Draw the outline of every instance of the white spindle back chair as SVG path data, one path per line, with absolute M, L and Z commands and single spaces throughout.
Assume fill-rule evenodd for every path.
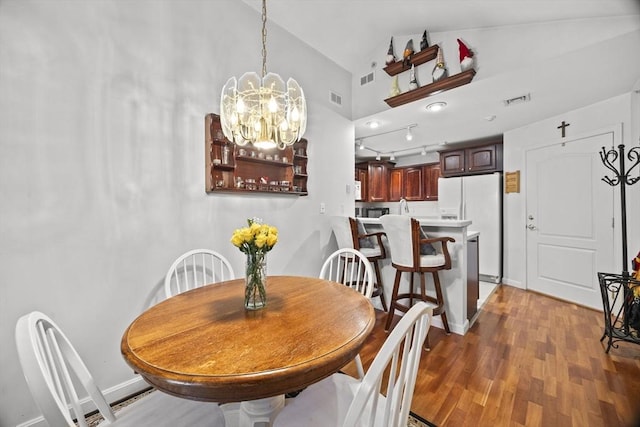
M 275 419 L 274 427 L 324 427 L 328 426 L 345 427 L 406 427 L 408 419 L 421 357 L 430 354 L 422 351 L 423 344 L 431 324 L 432 308 L 421 300 L 407 312 L 388 336 L 372 363 L 363 379 L 359 381 L 350 376 L 338 373 L 310 386 L 288 402 Z
M 102 425 L 125 427 L 138 427 L 142 425 L 165 426 L 190 425 L 224 426 L 224 417 L 221 410 L 217 404 L 200 402 L 174 397 L 156 390 L 115 413 L 96 384 L 91 374 L 79 355 L 61 329 L 47 316 L 40 312 L 35 311 L 19 318 L 16 327 L 16 342 L 19 358 L 26 381 L 33 397 L 48 424 L 57 427 L 75 427 L 75 418 L 79 427 L 88 427 L 84 414 L 97 409 L 104 419 Z
M 165 296 L 169 298 L 180 293 L 209 284 L 235 279 L 235 275 L 232 267 L 228 260 L 222 255 L 215 251 L 207 249 L 195 249 L 185 253 L 176 259 L 169 269 L 165 277 Z

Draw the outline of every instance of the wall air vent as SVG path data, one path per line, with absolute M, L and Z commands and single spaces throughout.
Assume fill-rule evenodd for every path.
M 503 100 L 504 105 L 508 107 L 513 105 L 530 101 L 531 97 L 529 92 L 528 94 L 523 95 L 509 99 Z
M 341 106 L 342 106 L 342 96 L 332 91 L 330 91 L 330 102 L 336 105 Z
M 373 71 L 361 77 L 360 82 L 361 86 L 363 86 L 370 83 L 374 81 L 374 73 Z

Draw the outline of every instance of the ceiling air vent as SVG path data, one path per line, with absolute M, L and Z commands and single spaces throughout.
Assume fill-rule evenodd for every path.
M 363 86 L 370 83 L 374 81 L 374 73 L 373 71 L 361 77 L 360 82 L 361 86 Z
M 523 95 L 509 99 L 503 100 L 504 105 L 508 107 L 513 105 L 530 101 L 530 93 Z
M 334 105 L 342 106 L 342 96 L 332 91 L 330 91 L 330 99 L 331 103 L 336 104 Z

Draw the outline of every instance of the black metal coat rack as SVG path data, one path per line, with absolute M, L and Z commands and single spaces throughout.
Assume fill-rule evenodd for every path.
M 640 163 L 640 146 L 632 148 L 627 154 L 627 157 L 631 163 L 631 167 L 625 171 L 625 144 L 619 144 L 617 153 L 613 148 L 607 151 L 604 146 L 599 154 L 604 165 L 614 173 L 613 178 L 603 177 L 602 180 L 612 186 L 620 185 L 621 201 L 622 242 L 622 274 L 628 276 L 628 265 L 629 261 L 627 257 L 627 234 L 626 211 L 626 185 L 632 186 L 640 180 L 640 176 L 632 178 L 631 173 Z M 615 168 L 614 162 L 619 161 L 619 168 Z
M 620 185 L 621 205 L 622 257 L 622 275 L 598 272 L 599 280 L 603 303 L 605 322 L 604 333 L 600 341 L 608 337 L 608 345 L 606 350 L 607 354 L 611 347 L 617 348 L 615 342 L 624 341 L 640 344 L 640 328 L 636 322 L 639 307 L 632 307 L 634 300 L 633 288 L 640 286 L 640 282 L 632 278 L 628 270 L 629 261 L 628 256 L 627 243 L 626 186 L 635 185 L 640 179 L 640 175 L 632 178 L 631 173 L 640 163 L 640 146 L 630 149 L 625 157 L 625 144 L 620 144 L 617 151 L 613 148 L 607 151 L 604 146 L 600 153 L 602 163 L 614 174 L 612 178 L 606 176 L 601 179 L 611 186 Z M 630 160 L 630 167 L 625 170 L 625 159 Z M 614 165 L 619 161 L 619 166 Z

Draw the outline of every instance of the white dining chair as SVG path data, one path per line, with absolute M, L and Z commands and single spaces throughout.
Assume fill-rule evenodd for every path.
M 156 390 L 114 413 L 91 374 L 70 341 L 52 319 L 40 312 L 35 311 L 19 318 L 16 327 L 16 341 L 20 363 L 29 388 L 47 423 L 51 426 L 61 426 L 75 427 L 75 418 L 79 427 L 87 427 L 83 405 L 86 399 L 84 392 L 92 403 L 87 412 L 97 409 L 105 420 L 99 425 L 120 427 L 159 426 L 224 426 L 224 417 L 217 403 L 198 402 L 174 397 Z
M 402 318 L 387 338 L 361 381 L 347 375 L 338 373 L 310 386 L 288 402 L 275 419 L 274 427 L 356 427 L 406 427 L 420 361 L 423 354 L 422 347 L 431 323 L 432 309 L 425 302 L 418 302 Z
M 366 297 L 370 299 L 373 291 L 374 275 L 373 270 L 370 263 L 364 254 L 357 250 L 349 248 L 343 248 L 334 252 L 326 259 L 321 268 L 319 277 L 323 279 L 341 283 L 354 289 Z
M 342 248 L 332 253 L 324 262 L 320 272 L 319 278 L 340 283 L 350 287 L 370 299 L 374 288 L 374 274 L 371 265 L 366 256 L 357 250 L 349 248 Z M 364 371 L 361 359 L 359 353 L 354 360 L 359 378 L 362 379 L 364 375 Z
M 222 255 L 215 251 L 207 249 L 195 249 L 187 252 L 178 257 L 171 266 L 166 274 L 164 283 L 166 299 L 191 289 L 218 282 L 235 279 L 235 275 L 232 267 L 228 260 Z

